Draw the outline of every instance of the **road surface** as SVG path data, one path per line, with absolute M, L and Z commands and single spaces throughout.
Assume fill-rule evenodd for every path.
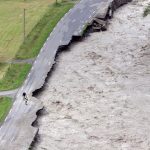
M 49 36 L 33 65 L 33 66 L 25 82 L 16 95 L 14 104 L 3 124 L 0 129 L 0 150 L 27 150 L 32 142 L 38 130 L 38 129 L 32 126 L 31 125 L 37 117 L 36 114 L 37 111 L 43 108 L 42 103 L 38 100 L 36 98 L 32 97 L 32 93 L 36 90 L 42 87 L 44 83 L 48 73 L 53 66 L 55 57 L 58 49 L 61 45 L 67 45 L 71 42 L 72 36 L 77 36 L 81 35 L 85 25 L 90 21 L 95 14 L 98 8 L 103 7 L 105 3 L 109 4 L 110 0 L 81 0 L 78 4 L 65 15 L 60 21 Z M 28 105 L 25 105 L 22 95 L 23 92 L 26 92 L 29 98 Z

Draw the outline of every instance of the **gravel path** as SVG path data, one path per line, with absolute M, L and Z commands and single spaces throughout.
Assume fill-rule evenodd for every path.
M 136 0 L 129 4 L 120 8 L 115 14 L 113 19 L 110 22 L 109 28 L 107 32 L 93 33 L 82 41 L 71 45 L 69 50 L 62 53 L 57 60 L 56 68 L 48 81 L 44 91 L 38 96 L 43 102 L 47 113 L 39 119 L 39 131 L 40 139 L 33 149 L 40 150 L 149 150 L 150 146 L 150 64 L 150 15 L 145 18 L 141 16 L 146 5 L 150 0 Z

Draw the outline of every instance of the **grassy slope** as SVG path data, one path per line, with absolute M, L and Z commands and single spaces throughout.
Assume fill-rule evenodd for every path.
M 0 97 L 0 123 L 4 120 L 10 109 L 12 105 L 12 102 L 11 98 L 5 97 Z
M 3 78 L 3 79 L 0 80 L 0 91 L 15 89 L 22 85 L 23 82 L 31 67 L 31 65 L 29 64 L 11 64 L 13 65 L 9 65 L 11 66 L 9 67 L 7 72 Z
M 65 2 L 57 5 L 51 5 L 48 10 L 45 14 L 33 29 L 32 31 L 27 37 L 25 41 L 21 46 L 19 51 L 16 56 L 16 58 L 20 59 L 24 59 L 34 57 L 39 53 L 39 51 L 43 45 L 50 32 L 51 32 L 58 22 L 64 15 L 73 5 L 73 3 Z

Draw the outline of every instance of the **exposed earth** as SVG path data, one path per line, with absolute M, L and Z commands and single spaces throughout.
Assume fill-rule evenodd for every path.
M 44 103 L 46 114 L 39 118 L 39 140 L 32 149 L 37 150 L 149 150 L 150 146 L 150 15 L 144 18 L 143 17 L 143 12 L 150 0 L 134 0 L 133 2 L 120 8 L 115 12 L 114 17 L 110 22 L 108 30 L 104 32 L 93 33 L 81 41 L 75 43 L 70 46 L 69 50 L 60 53 L 56 63 L 55 68 L 46 84 L 44 91 L 39 94 L 38 97 Z

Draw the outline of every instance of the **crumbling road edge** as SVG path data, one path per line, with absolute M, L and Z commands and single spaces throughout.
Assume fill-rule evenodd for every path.
M 103 31 L 107 30 L 107 24 L 108 20 L 113 18 L 113 15 L 116 10 L 121 6 L 128 3 L 129 2 L 133 1 L 131 0 L 124 0 L 122 4 L 120 1 L 118 5 L 117 1 L 119 0 L 114 0 L 111 2 L 110 3 L 107 9 L 105 9 L 105 13 L 104 11 L 103 15 L 99 14 L 97 14 L 94 16 L 93 17 L 83 28 L 83 29 L 80 34 L 76 35 L 78 34 L 72 36 L 72 38 L 73 40 L 73 37 L 80 36 L 78 37 L 83 36 L 84 32 L 86 32 L 86 27 L 87 29 L 90 25 L 93 28 L 94 21 L 97 20 L 99 24 L 98 28 L 95 28 L 92 30 L 97 31 Z M 34 144 L 38 141 L 34 139 L 37 139 L 38 133 L 39 130 L 38 130 L 30 146 L 31 146 L 32 149 L 32 145 L 34 148 Z M 40 90 L 39 88 L 38 90 Z
M 36 115 L 37 111 L 43 108 L 43 106 L 40 100 L 35 99 L 32 95 L 34 91 L 43 87 L 46 78 L 49 71 L 51 71 L 57 53 L 60 46 L 69 44 L 74 36 L 82 36 L 82 30 L 84 29 L 84 25 L 90 21 L 95 15 L 98 10 L 104 8 L 108 9 L 111 3 L 117 4 L 122 0 L 81 0 L 78 4 L 65 15 L 57 25 L 52 32 L 45 43 L 33 65 L 31 70 L 21 89 L 19 91 L 16 96 L 16 99 L 11 110 L 4 123 L 0 129 L 0 144 L 1 150 L 15 149 L 16 150 L 27 150 L 31 144 L 35 136 L 38 132 L 38 128 L 31 126 L 38 116 Z M 26 92 L 30 97 L 29 105 L 27 106 L 24 105 L 22 96 L 22 92 Z M 102 15 L 105 15 L 104 11 L 102 9 Z

